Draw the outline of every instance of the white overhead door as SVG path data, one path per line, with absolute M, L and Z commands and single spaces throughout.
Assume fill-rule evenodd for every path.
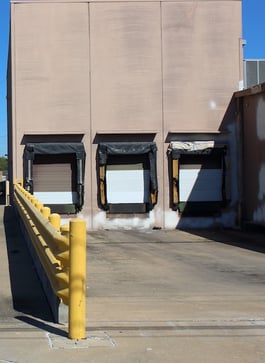
M 196 202 L 201 201 L 205 202 L 212 201 L 222 201 L 222 169 L 218 168 L 207 168 L 204 166 L 203 168 L 201 164 L 180 164 L 179 177 L 179 198 L 181 202 Z
M 125 203 L 144 203 L 148 202 L 149 191 L 150 171 L 143 168 L 143 163 L 138 163 L 136 164 L 123 164 L 107 165 L 106 172 L 106 187 L 107 199 L 108 203 L 116 204 Z

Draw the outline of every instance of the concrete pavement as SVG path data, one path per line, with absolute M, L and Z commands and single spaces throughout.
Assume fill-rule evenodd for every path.
M 4 223 L 0 228 L 1 235 L 0 244 L 0 362 L 68 362 L 123 363 L 150 362 L 154 363 L 195 362 L 204 363 L 265 362 L 265 292 L 264 235 L 229 231 L 194 231 L 190 233 L 179 231 L 101 231 L 88 233 L 87 262 L 87 339 L 77 342 L 67 339 L 67 327 L 53 323 L 45 297 L 39 286 L 34 267 L 21 238 L 12 207 L 1 207 Z

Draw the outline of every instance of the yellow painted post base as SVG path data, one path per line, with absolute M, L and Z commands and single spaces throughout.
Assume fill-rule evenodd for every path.
M 86 338 L 86 265 L 86 222 L 83 220 L 77 218 L 70 221 L 70 252 L 69 289 L 69 338 L 77 340 Z

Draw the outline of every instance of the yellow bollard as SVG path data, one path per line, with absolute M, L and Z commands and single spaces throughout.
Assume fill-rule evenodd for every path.
M 30 202 L 34 205 L 36 203 L 37 199 L 35 196 L 31 195 L 29 197 Z
M 40 212 L 43 207 L 43 203 L 42 203 L 39 201 L 38 200 L 35 204 L 35 206 Z
M 55 227 L 57 231 L 60 231 L 60 215 L 56 213 L 52 213 L 49 217 L 50 218 L 48 218 L 51 224 Z
M 41 210 L 42 215 L 46 218 L 48 219 L 51 213 L 51 211 L 49 207 L 43 207 Z
M 83 220 L 77 218 L 70 221 L 70 259 L 69 282 L 69 338 L 77 340 L 86 338 L 85 326 L 86 324 L 86 222 Z

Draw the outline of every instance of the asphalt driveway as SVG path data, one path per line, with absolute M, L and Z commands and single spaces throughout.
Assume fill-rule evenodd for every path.
M 21 235 L 11 206 L 1 209 L 2 217 L 0 245 L 0 362 L 43 363 L 49 361 L 60 363 L 64 362 L 117 363 L 263 363 L 265 359 L 265 292 L 264 235 L 235 231 L 166 231 L 162 230 L 142 231 L 106 231 L 88 232 L 87 239 L 87 315 L 86 325 L 87 339 L 80 341 L 70 341 L 67 337 L 67 326 L 52 323 L 48 305 L 37 278 L 34 266 Z
M 157 324 L 168 325 L 175 321 L 200 321 L 230 319 L 257 319 L 265 317 L 265 268 L 262 235 L 233 232 L 210 231 L 206 232 L 160 231 L 112 231 L 92 232 L 88 234 L 87 263 L 87 300 L 88 306 L 87 325 L 96 327 L 115 324 L 139 326 L 149 324 Z

